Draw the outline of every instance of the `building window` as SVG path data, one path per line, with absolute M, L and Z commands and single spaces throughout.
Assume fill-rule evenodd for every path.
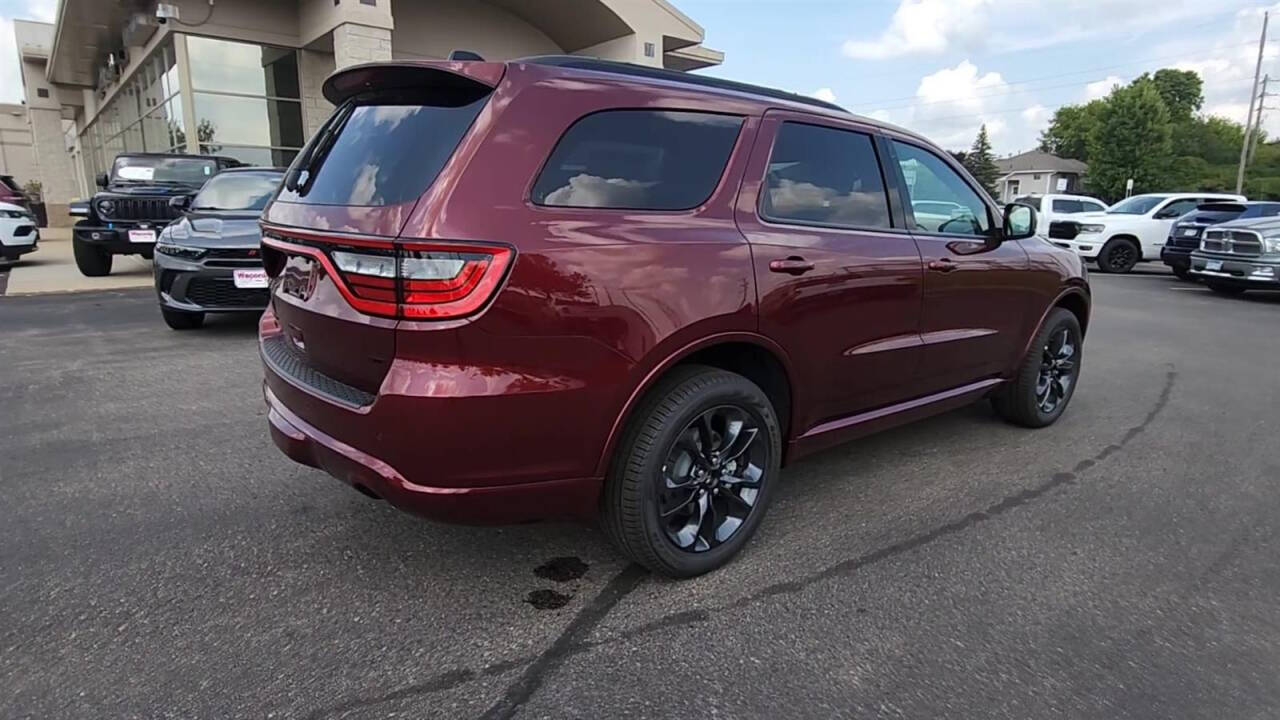
M 1033 181 L 1037 181 L 1041 179 L 1041 175 L 1039 174 L 1033 174 Z
M 36 92 L 38 97 L 43 98 L 49 98 L 49 90 L 46 88 L 37 88 Z
M 229 155 L 250 164 L 283 166 L 289 164 L 305 141 L 296 50 L 188 36 L 187 43 L 197 137 L 201 153 Z
M 644 55 L 651 58 L 655 56 L 656 51 L 656 47 L 654 43 L 650 42 L 644 42 Z

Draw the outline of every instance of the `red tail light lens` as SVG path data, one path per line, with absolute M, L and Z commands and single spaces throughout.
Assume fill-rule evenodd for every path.
M 455 317 L 469 314 L 480 308 L 489 298 L 501 280 L 510 261 L 511 251 L 501 247 L 412 244 L 400 251 L 399 274 L 401 285 L 401 310 L 405 318 L 428 319 Z
M 352 307 L 367 314 L 422 320 L 439 320 L 465 317 L 479 310 L 491 298 L 504 277 L 514 252 L 507 247 L 445 242 L 412 242 L 400 244 L 391 241 L 324 236 L 320 233 L 291 231 L 263 233 L 264 253 L 281 254 L 279 266 L 283 267 L 283 253 L 308 256 L 323 266 Z

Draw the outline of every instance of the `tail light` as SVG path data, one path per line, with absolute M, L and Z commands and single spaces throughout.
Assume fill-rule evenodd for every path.
M 445 242 L 400 242 L 331 236 L 292 230 L 285 232 L 263 232 L 264 264 L 273 278 L 283 271 L 286 254 L 305 255 L 319 263 L 334 280 L 335 285 L 352 307 L 367 314 L 408 319 L 437 320 L 461 318 L 480 310 L 495 293 L 511 262 L 513 251 L 506 246 Z

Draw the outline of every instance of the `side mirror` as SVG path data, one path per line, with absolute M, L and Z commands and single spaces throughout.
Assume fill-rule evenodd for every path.
M 90 213 L 90 206 L 88 202 L 84 201 L 74 201 L 69 203 L 68 210 L 69 215 L 77 217 L 89 217 Z
M 1003 215 L 1002 232 L 1003 240 L 1019 240 L 1029 238 L 1035 235 L 1037 220 L 1034 208 L 1028 204 L 1017 202 L 1006 204 Z
M 187 195 L 176 195 L 178 196 L 171 197 L 168 202 L 170 208 L 179 212 L 185 212 L 190 205 L 191 197 Z
M 96 183 L 98 187 L 103 189 L 107 188 L 108 184 L 108 176 L 106 172 L 100 173 L 96 176 Z

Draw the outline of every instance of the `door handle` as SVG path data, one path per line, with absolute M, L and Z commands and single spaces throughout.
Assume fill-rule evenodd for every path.
M 940 258 L 942 259 L 928 261 L 928 269 L 940 272 L 947 273 L 957 270 L 958 266 L 951 260 L 947 258 Z
M 769 264 L 770 271 L 798 276 L 814 269 L 815 266 L 813 262 L 807 261 L 798 256 L 791 256 L 784 259 L 778 259 L 772 260 Z

